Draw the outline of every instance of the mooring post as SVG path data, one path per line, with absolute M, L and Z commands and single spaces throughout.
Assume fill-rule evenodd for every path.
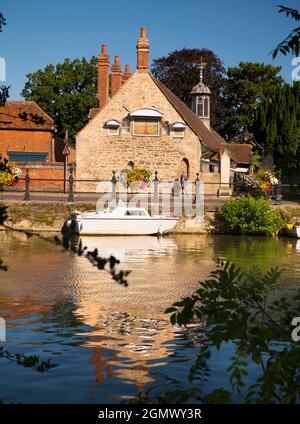
M 117 200 L 116 199 L 116 188 L 117 180 L 114 169 L 112 172 L 111 184 L 112 184 L 111 201 Z
M 158 173 L 159 172 L 155 171 L 155 176 L 153 182 L 154 186 L 153 201 L 154 202 L 158 202 L 159 200 L 158 186 L 159 184 Z
M 26 168 L 25 185 L 24 201 L 30 201 L 30 179 L 29 170 L 30 169 Z
M 69 189 L 68 202 L 70 202 L 74 203 L 74 196 L 73 187 L 74 181 L 73 174 L 73 170 L 71 167 L 70 171 L 69 180 Z
M 195 186 L 195 199 L 198 199 L 200 195 L 200 181 L 199 174 L 197 171 L 196 175 Z M 196 204 L 196 201 L 195 202 Z

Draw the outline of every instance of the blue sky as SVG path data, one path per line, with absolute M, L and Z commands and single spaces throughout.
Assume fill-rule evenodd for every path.
M 167 54 L 175 49 L 188 48 L 210 48 L 222 59 L 226 67 L 236 65 L 242 60 L 269 63 L 283 66 L 282 76 L 289 82 L 291 81 L 292 57 L 279 56 L 274 62 L 268 53 L 296 26 L 295 22 L 277 13 L 277 5 L 281 4 L 300 9 L 300 0 L 174 0 L 170 1 L 156 0 L 147 1 L 101 0 L 52 0 L 48 2 L 33 0 L 1 0 L 0 11 L 7 17 L 7 25 L 0 35 L 0 57 L 5 58 L 7 65 L 7 84 L 11 85 L 11 98 L 18 98 L 26 80 L 26 74 L 37 70 L 50 63 L 57 64 L 66 58 L 87 57 L 98 54 L 102 42 L 107 43 L 109 55 L 120 54 L 122 66 L 129 62 L 133 70 L 136 66 L 136 43 L 141 25 L 145 25 L 148 30 L 148 37 L 151 43 L 150 60 Z

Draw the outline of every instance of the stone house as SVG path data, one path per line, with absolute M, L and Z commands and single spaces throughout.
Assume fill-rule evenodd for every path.
M 157 170 L 160 181 L 174 181 L 184 173 L 190 181 L 195 181 L 197 172 L 206 184 L 206 192 L 220 193 L 229 191 L 230 170 L 237 164 L 244 163 L 247 168 L 251 161 L 251 146 L 243 146 L 242 151 L 236 148 L 234 156 L 230 147 L 220 135 L 216 133 L 210 125 L 210 93 L 200 77 L 200 83 L 190 92 L 193 98 L 192 109 L 187 106 L 164 85 L 150 74 L 148 61 L 149 49 L 149 42 L 146 35 L 146 30 L 143 26 L 137 45 L 137 70 L 131 76 L 128 64 L 123 74 L 119 56 L 115 57 L 114 63 L 111 68 L 111 97 L 109 97 L 110 58 L 104 44 L 98 59 L 98 108 L 90 111 L 90 121 L 78 134 L 76 140 L 76 169 L 77 191 L 95 191 L 95 184 L 88 182 L 79 182 L 86 180 L 111 180 L 113 170 L 118 174 L 129 165 L 147 168 L 153 173 Z

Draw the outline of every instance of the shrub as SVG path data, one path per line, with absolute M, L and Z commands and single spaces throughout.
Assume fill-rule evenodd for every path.
M 231 199 L 225 202 L 218 216 L 231 231 L 239 233 L 257 235 L 276 235 L 280 229 L 285 224 L 285 220 L 278 211 L 272 209 L 267 200 L 262 198 L 257 200 L 249 196 L 242 196 L 241 199 Z

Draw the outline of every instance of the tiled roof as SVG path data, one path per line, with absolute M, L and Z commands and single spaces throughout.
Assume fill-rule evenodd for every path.
M 219 151 L 221 144 L 227 143 L 220 135 L 216 133 L 213 129 L 209 130 L 197 115 L 185 104 L 170 90 L 162 83 L 158 80 L 152 76 L 152 78 L 155 83 L 160 89 L 168 100 L 182 117 L 188 125 L 200 139 L 202 143 L 212 150 L 215 151 Z
M 23 129 L 35 129 L 52 130 L 54 123 L 52 118 L 48 115 L 40 108 L 36 102 L 32 101 L 26 101 L 10 100 L 6 101 L 5 105 L 0 107 L 0 129 L 10 129 L 14 128 Z
M 246 144 L 222 144 L 219 152 L 210 157 L 211 160 L 218 160 L 220 159 L 220 151 L 222 154 L 222 152 L 226 150 L 229 156 L 234 162 L 242 164 L 251 164 L 252 160 L 252 145 Z

